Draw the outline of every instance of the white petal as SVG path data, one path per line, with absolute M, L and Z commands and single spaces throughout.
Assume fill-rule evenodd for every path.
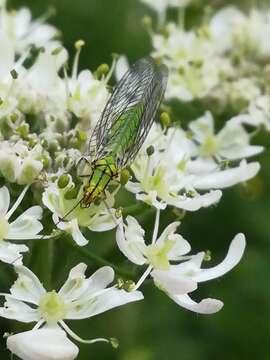
M 212 314 L 218 312 L 223 307 L 223 303 L 219 300 L 209 298 L 205 299 L 204 299 L 198 303 L 197 303 L 190 298 L 187 294 L 183 295 L 175 295 L 171 296 L 169 295 L 173 301 L 174 301 L 179 305 L 191 311 L 202 314 Z
M 42 219 L 42 215 L 43 211 L 41 207 L 39 206 L 33 206 L 31 207 L 24 212 L 21 216 L 23 215 L 27 215 L 32 217 L 37 220 L 41 220 Z M 18 216 L 17 220 L 19 218 Z
M 8 234 L 8 239 L 30 239 L 34 237 L 36 235 L 43 229 L 43 225 L 37 220 L 40 219 L 42 215 L 42 208 L 38 206 L 33 206 L 27 210 L 22 214 L 14 221 L 10 224 L 10 230 Z
M 55 223 L 56 223 L 58 228 L 67 232 L 72 236 L 77 245 L 81 246 L 85 246 L 89 241 L 85 238 L 81 232 L 78 224 L 78 220 L 75 218 L 69 221 L 62 221 L 58 222 L 58 218 L 56 214 L 53 214 L 53 218 Z
M 21 253 L 26 252 L 29 250 L 27 246 L 23 245 L 11 244 L 10 242 L 6 241 L 1 241 L 0 244 L 0 260 L 6 263 L 18 265 L 22 265 L 22 257 Z
M 178 257 L 183 255 L 187 253 L 191 250 L 191 246 L 190 245 L 181 235 L 177 234 L 174 233 L 179 225 L 180 225 L 180 222 L 174 222 L 166 227 L 156 242 L 157 245 L 161 245 L 162 246 L 166 240 L 172 241 L 175 243 L 174 244 L 171 250 L 169 251 L 168 256 L 169 260 L 176 260 Z
M 69 302 L 81 296 L 88 288 L 89 281 L 85 278 L 85 272 L 87 268 L 87 265 L 83 263 L 78 264 L 78 265 L 71 269 L 68 278 L 64 284 L 59 291 L 59 294 L 62 295 L 65 299 L 65 301 Z
M 12 286 L 10 290 L 11 294 L 19 300 L 29 302 L 34 304 L 38 304 L 41 297 L 46 291 L 37 277 L 31 270 L 24 266 L 15 266 L 15 270 L 18 275 L 17 279 Z
M 2 186 L 4 187 L 0 188 L 0 217 L 1 217 L 5 216 L 8 210 L 10 202 L 10 197 L 9 192 L 7 188 L 8 187 Z
M 113 214 L 107 212 L 105 213 L 100 213 L 96 215 L 92 218 L 91 223 L 88 227 L 91 231 L 99 232 L 108 231 L 116 227 L 117 225 L 117 223 L 113 216 Z M 115 210 L 111 209 L 112 212 Z
M 207 269 L 201 269 L 198 275 L 193 276 L 193 280 L 196 281 L 201 282 L 210 280 L 221 276 L 228 272 L 238 264 L 242 257 L 244 252 L 246 243 L 244 234 L 239 233 L 235 236 L 230 245 L 227 255 L 223 261 L 218 265 L 214 267 Z
M 197 284 L 190 276 L 190 278 L 186 276 L 181 276 L 181 273 L 177 273 L 168 271 L 166 271 L 155 270 L 151 272 L 151 276 L 152 276 L 157 287 L 159 287 L 159 288 L 167 293 L 174 294 L 185 294 L 189 292 L 191 292 L 197 289 Z
M 210 112 L 206 112 L 202 117 L 196 120 L 189 123 L 189 127 L 193 133 L 195 137 L 196 140 L 200 143 L 204 141 L 206 137 L 214 135 L 214 120 L 212 115 Z
M 79 351 L 78 347 L 69 340 L 65 332 L 59 328 L 52 329 L 48 328 L 33 330 L 24 332 L 8 337 L 7 342 L 7 346 L 9 350 L 23 360 L 71 360 L 76 358 Z
M 157 192 L 155 191 L 149 191 L 149 193 L 145 194 L 136 194 L 136 199 L 144 202 L 148 204 L 149 205 L 153 206 L 157 209 L 164 210 L 166 207 L 166 202 L 165 202 L 162 200 L 158 200 L 157 197 Z
M 127 60 L 126 56 L 120 56 L 118 60 L 117 61 L 115 69 L 115 77 L 118 82 L 127 71 L 129 68 L 128 60 Z
M 0 316 L 5 318 L 12 319 L 22 322 L 27 323 L 33 322 L 37 322 L 40 320 L 40 316 L 38 313 L 37 309 L 35 309 L 26 304 L 25 303 L 10 296 L 6 295 L 6 303 L 5 301 L 4 307 L 0 307 Z
M 146 260 L 143 254 L 143 249 L 146 247 L 144 241 L 144 231 L 137 222 L 135 218 L 129 216 L 127 217 L 128 225 L 125 232 L 124 227 L 122 221 L 118 226 L 116 232 L 116 241 L 119 248 L 122 253 L 132 262 L 138 265 L 142 265 L 145 264 Z
M 241 161 L 241 162 L 239 167 L 234 168 L 222 171 L 212 173 L 208 175 L 202 176 L 197 178 L 193 183 L 194 188 L 199 189 L 205 190 L 210 188 L 214 189 L 215 188 L 224 188 L 232 186 L 239 183 L 244 182 L 254 177 L 258 172 L 260 168 L 260 164 L 257 162 L 253 162 L 248 164 L 245 160 Z
M 201 195 L 197 194 L 193 197 L 184 197 L 182 196 L 170 197 L 169 200 L 167 198 L 167 203 L 169 204 L 188 211 L 196 211 L 203 207 L 207 207 L 216 203 L 219 201 L 222 195 L 222 192 L 218 190 L 214 191 L 211 191 L 205 194 Z
M 72 303 L 67 315 L 67 319 L 81 319 L 91 317 L 116 307 L 121 306 L 130 302 L 137 301 L 143 299 L 143 295 L 140 291 L 136 291 L 128 292 L 114 288 L 110 288 L 105 292 L 89 300 L 85 299 L 80 299 Z
M 106 288 L 113 280 L 114 278 L 114 271 L 111 267 L 107 266 L 104 266 L 96 271 L 89 279 L 88 294 L 88 295 L 92 295 L 94 293 Z

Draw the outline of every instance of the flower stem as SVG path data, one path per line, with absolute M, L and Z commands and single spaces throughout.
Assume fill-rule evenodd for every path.
M 76 250 L 76 252 L 80 254 L 87 259 L 92 261 L 101 266 L 108 266 L 112 267 L 117 274 L 124 277 L 132 280 L 135 274 L 131 272 L 122 269 L 110 262 L 97 255 L 92 252 L 89 251 L 83 247 L 81 247 L 74 243 L 73 239 L 68 239 L 68 243 L 72 248 Z

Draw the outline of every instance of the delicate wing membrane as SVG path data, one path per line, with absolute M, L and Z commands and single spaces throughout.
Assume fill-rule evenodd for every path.
M 136 155 L 150 129 L 166 88 L 168 72 L 166 66 L 163 65 L 157 66 L 151 58 L 143 58 L 134 63 L 116 86 L 102 113 L 101 118 L 95 128 L 91 137 L 89 147 L 90 156 L 97 158 L 105 156 L 116 144 L 117 146 L 118 167 L 126 166 Z

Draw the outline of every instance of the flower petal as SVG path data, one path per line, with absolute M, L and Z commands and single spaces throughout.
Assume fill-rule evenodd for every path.
M 22 257 L 21 253 L 26 252 L 29 250 L 27 246 L 23 245 L 12 244 L 7 241 L 1 241 L 0 244 L 0 260 L 6 263 L 20 265 L 22 264 Z
M 254 177 L 258 172 L 260 168 L 260 164 L 257 162 L 248 163 L 244 160 L 242 160 L 239 167 L 233 168 L 227 170 L 215 172 L 197 178 L 193 183 L 194 188 L 204 190 L 211 188 L 213 189 L 218 188 L 224 188 L 232 186 L 239 183 L 244 182 Z
M 127 219 L 128 225 L 124 228 L 123 222 L 120 222 L 117 228 L 116 233 L 116 241 L 119 248 L 122 253 L 132 262 L 138 265 L 142 265 L 145 264 L 146 260 L 143 254 L 143 250 L 146 246 L 144 240 L 144 231 L 138 223 L 136 219 L 128 215 Z
M 153 278 L 156 286 L 167 293 L 172 294 L 185 294 L 189 292 L 191 292 L 197 289 L 197 282 L 193 281 L 193 279 L 186 276 L 181 276 L 181 273 L 174 272 L 169 270 L 169 271 L 154 270 L 150 273 Z
M 12 240 L 19 239 L 30 239 L 34 237 L 43 229 L 43 225 L 38 221 L 42 216 L 42 208 L 39 206 L 33 206 L 27 210 L 22 214 L 14 221 L 10 224 L 10 230 L 7 237 L 9 239 L 14 239 Z
M 106 212 L 102 212 L 95 215 L 91 220 L 91 222 L 89 226 L 87 227 L 92 231 L 99 232 L 108 231 L 116 227 L 117 225 L 116 219 L 114 219 L 113 215 L 114 214 Z M 115 212 L 113 211 L 115 210 L 111 209 L 112 212 Z
M 174 244 L 171 250 L 169 251 L 168 256 L 169 260 L 177 260 L 179 256 L 181 256 L 187 253 L 191 250 L 191 247 L 189 243 L 180 235 L 179 234 L 175 234 L 175 232 L 177 228 L 180 224 L 180 222 L 174 222 L 172 223 L 166 227 L 156 242 L 157 245 L 163 246 L 166 241 L 168 240 L 174 242 Z
M 59 291 L 59 294 L 63 296 L 67 302 L 71 301 L 79 297 L 87 290 L 89 281 L 85 278 L 85 272 L 87 268 L 87 264 L 81 263 L 76 266 L 72 268 L 69 274 L 68 278 Z
M 8 190 L 6 186 L 4 186 L 0 188 L 0 217 L 4 217 L 6 214 L 8 210 L 10 202 L 10 195 Z
M 12 297 L 13 296 L 6 295 L 5 297 L 6 299 L 6 303 L 5 301 L 4 307 L 0 307 L 0 316 L 9 319 L 11 319 L 26 323 L 34 322 L 38 322 L 40 320 L 40 316 L 37 310 L 33 308 L 21 301 Z
M 78 224 L 78 220 L 75 218 L 69 221 L 60 221 L 59 223 L 58 217 L 55 212 L 53 215 L 53 219 L 58 228 L 67 232 L 72 236 L 77 245 L 81 246 L 85 246 L 89 241 L 85 238 L 81 232 Z
M 214 299 L 210 298 L 204 299 L 198 303 L 194 301 L 186 294 L 184 295 L 169 295 L 172 300 L 176 302 L 180 306 L 192 311 L 202 314 L 212 314 L 218 312 L 223 307 L 223 303 L 219 300 Z
M 244 234 L 238 233 L 234 238 L 231 243 L 226 257 L 221 263 L 214 267 L 207 269 L 202 269 L 198 274 L 193 277 L 193 280 L 199 282 L 207 281 L 221 276 L 228 272 L 238 264 L 242 257 L 244 252 L 246 243 Z
M 212 191 L 211 189 L 211 191 L 203 195 L 197 194 L 193 197 L 189 197 L 181 196 L 171 197 L 168 199 L 166 199 L 168 204 L 189 211 L 196 211 L 203 207 L 207 207 L 216 203 L 221 199 L 222 193 L 220 190 Z
M 10 292 L 15 298 L 19 300 L 24 301 L 35 304 L 39 303 L 40 298 L 46 291 L 37 277 L 31 270 L 24 266 L 15 266 L 15 270 L 18 275 L 17 279 L 11 287 Z
M 104 289 L 113 281 L 114 277 L 114 271 L 111 267 L 107 266 L 104 266 L 96 271 L 89 279 L 88 294 L 86 295 L 91 295 L 103 289 Z
M 67 315 L 67 319 L 81 319 L 91 317 L 111 309 L 131 302 L 136 301 L 143 299 L 143 295 L 140 291 L 136 291 L 128 292 L 114 288 L 109 288 L 108 290 L 95 297 L 88 300 L 87 298 L 76 301 L 72 303 Z
M 58 328 L 42 328 L 44 329 L 33 330 L 24 332 L 14 335 L 8 337 L 7 342 L 7 346 L 9 350 L 23 360 L 46 360 L 50 359 L 57 360 L 72 360 L 76 358 L 79 351 L 78 347 L 69 340 L 66 334 L 62 329 Z

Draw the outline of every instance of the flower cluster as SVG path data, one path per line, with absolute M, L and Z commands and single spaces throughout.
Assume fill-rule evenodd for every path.
M 167 99 L 177 99 L 182 102 L 187 102 L 198 100 L 205 102 L 218 113 L 223 113 L 230 109 L 235 114 L 245 111 L 266 96 L 269 97 L 269 88 L 266 80 L 269 75 L 269 66 L 270 50 L 268 40 L 270 29 L 270 9 L 259 10 L 255 8 L 246 13 L 233 6 L 228 6 L 213 13 L 211 17 L 207 16 L 203 17 L 202 22 L 191 28 L 186 28 L 182 20 L 180 23 L 162 21 L 164 22 L 158 31 L 150 30 L 153 47 L 152 56 L 162 61 L 169 67 L 170 73 L 166 95 Z M 165 8 L 170 6 L 169 2 L 163 4 Z
M 267 73 L 267 61 L 270 51 L 266 38 L 269 32 L 268 13 L 263 14 L 255 10 L 247 15 L 232 7 L 219 11 L 207 23 L 189 31 L 174 23 L 166 23 L 166 10 L 169 6 L 182 12 L 192 2 L 188 0 L 143 0 L 158 12 L 160 32 L 151 32 L 153 47 L 152 56 L 169 67 L 169 79 L 161 121 L 154 123 L 129 170 L 113 179 L 99 200 L 81 207 L 92 170 L 88 147 L 88 140 L 110 95 L 108 83 L 113 75 L 117 80 L 128 66 L 126 58 L 114 59 L 111 67 L 103 63 L 94 71 L 87 70 L 79 71 L 79 55 L 85 43 L 80 39 L 75 43 L 76 53 L 68 72 L 69 55 L 60 40 L 58 30 L 45 22 L 45 17 L 34 21 L 29 10 L 8 11 L 4 1 L 0 1 L 0 179 L 0 261 L 12 265 L 18 277 L 8 292 L 0 292 L 4 301 L 0 308 L 0 316 L 25 323 L 36 323 L 35 327 L 16 334 L 7 334 L 7 348 L 21 359 L 34 360 L 41 359 L 76 359 L 79 349 L 69 338 L 82 343 L 107 342 L 117 348 L 117 340 L 101 338 L 84 341 L 70 329 L 65 320 L 85 319 L 122 305 L 144 299 L 140 288 L 148 277 L 176 303 L 186 309 L 203 314 L 215 313 L 223 307 L 222 301 L 208 298 L 196 303 L 190 296 L 200 283 L 222 276 L 236 266 L 241 259 L 245 248 L 245 237 L 242 233 L 236 235 L 230 244 L 227 256 L 219 265 L 206 268 L 201 266 L 208 256 L 204 251 L 191 255 L 191 245 L 176 231 L 181 222 L 173 220 L 159 236 L 160 216 L 166 211 L 177 217 L 217 204 L 221 198 L 223 189 L 243 183 L 256 176 L 260 168 L 259 162 L 250 159 L 263 151 L 263 147 L 253 144 L 249 126 L 270 128 L 269 117 L 270 113 L 267 82 L 262 80 Z M 37 249 L 43 243 L 60 237 L 78 255 L 83 254 L 97 264 L 108 264 L 107 260 L 99 258 L 94 252 L 95 244 L 91 239 L 92 232 L 110 231 L 112 235 L 112 243 L 133 265 L 146 267 L 142 275 L 121 270 L 121 265 L 112 263 L 98 269 L 88 278 L 86 274 L 87 266 L 79 260 L 71 270 L 65 283 L 57 292 L 51 283 L 48 290 L 30 269 L 31 263 L 25 253 L 32 255 L 32 239 Z M 202 111 L 183 127 L 172 109 L 170 99 L 177 99 L 179 103 L 200 100 L 204 106 Z M 144 230 L 129 209 L 136 207 L 146 211 L 151 207 L 156 211 L 152 240 L 146 240 Z M 221 123 L 215 121 L 229 103 L 236 110 Z M 113 284 L 115 273 L 122 276 Z M 214 110 L 213 103 L 219 105 Z

